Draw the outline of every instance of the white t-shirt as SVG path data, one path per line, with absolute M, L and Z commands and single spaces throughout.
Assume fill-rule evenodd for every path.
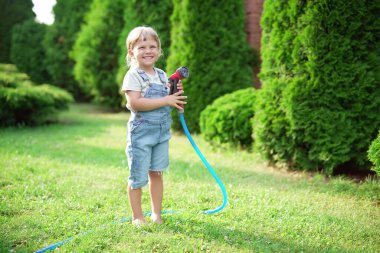
M 143 97 L 144 96 L 146 91 L 149 84 L 150 83 L 162 84 L 161 80 L 155 68 L 155 75 L 151 75 L 147 73 L 145 74 L 149 77 L 149 82 L 144 82 L 143 80 L 137 71 L 137 68 L 135 68 L 131 67 L 126 74 L 123 80 L 122 90 L 123 92 L 130 91 L 137 91 L 141 92 L 141 96 Z M 166 73 L 163 71 L 166 82 L 167 84 L 168 80 Z M 127 107 L 130 111 L 132 109 L 131 108 L 127 100 Z

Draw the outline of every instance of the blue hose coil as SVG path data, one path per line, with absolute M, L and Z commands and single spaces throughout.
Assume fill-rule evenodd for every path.
M 76 235 L 70 237 L 64 240 L 57 243 L 51 245 L 35 252 L 36 253 L 42 253 L 56 249 L 56 248 L 61 246 L 64 244 L 73 240 L 77 237 L 79 236 L 83 236 L 91 233 L 95 231 L 95 229 L 84 232 L 82 232 Z M 132 220 L 132 219 L 131 215 L 130 217 L 123 218 L 117 221 L 112 222 L 111 224 L 114 225 L 128 221 Z M 169 210 L 165 210 L 161 212 L 163 213 L 161 214 L 176 214 L 180 212 Z M 144 217 L 147 216 L 151 215 L 151 212 L 145 212 L 143 215 Z M 109 227 L 106 225 L 103 225 L 98 228 L 105 228 Z
M 180 112 L 179 115 L 180 121 L 182 125 L 184 131 L 189 141 L 198 155 L 202 161 L 214 178 L 218 184 L 223 194 L 223 202 L 221 206 L 215 209 L 208 210 L 203 212 L 205 214 L 213 214 L 218 212 L 225 208 L 228 202 L 227 192 L 223 184 L 217 175 L 203 155 L 199 149 L 191 136 L 186 124 L 184 117 L 183 112 Z M 80 233 L 76 235 L 59 242 L 51 245 L 35 252 L 36 253 L 42 253 L 56 249 L 64 244 L 73 240 L 78 236 L 86 235 L 94 231 L 92 230 Z M 128 217 L 122 219 L 118 221 L 115 221 L 111 224 L 115 224 L 131 220 L 133 217 Z M 162 214 L 174 214 L 180 212 L 172 211 L 163 211 Z M 151 212 L 145 212 L 143 216 L 147 216 L 151 214 Z M 103 228 L 108 226 L 104 225 L 100 227 Z
M 217 175 L 203 155 L 199 149 L 191 136 L 191 135 L 187 127 L 184 117 L 184 113 L 180 111 L 179 115 L 180 121 L 182 125 L 184 131 L 189 141 L 198 155 L 202 161 L 214 178 L 218 184 L 223 194 L 223 202 L 221 206 L 215 209 L 210 210 L 203 212 L 206 214 L 212 214 L 216 213 L 220 211 L 227 205 L 228 199 L 226 190 L 223 184 Z

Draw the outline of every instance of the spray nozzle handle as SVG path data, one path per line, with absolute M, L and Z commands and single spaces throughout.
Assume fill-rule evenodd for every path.
M 178 92 L 177 83 L 178 85 L 179 80 L 181 80 L 188 77 L 189 76 L 189 72 L 187 68 L 183 66 L 179 68 L 170 76 L 169 80 L 170 86 L 170 95 L 175 93 Z
M 171 95 L 177 92 L 178 92 L 177 83 L 178 85 L 179 79 L 173 79 L 169 78 L 170 88 L 170 92 L 169 94 Z

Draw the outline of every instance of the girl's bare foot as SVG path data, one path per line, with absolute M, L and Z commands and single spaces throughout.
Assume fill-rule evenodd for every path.
M 140 227 L 148 224 L 148 222 L 144 219 L 134 219 L 133 221 L 132 219 L 132 224 L 137 227 Z
M 156 224 L 163 224 L 163 220 L 160 215 L 158 215 L 152 214 L 151 216 L 151 220 Z

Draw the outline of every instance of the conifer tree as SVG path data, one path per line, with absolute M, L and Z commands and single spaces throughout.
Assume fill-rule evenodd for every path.
M 190 77 L 184 81 L 185 91 L 188 97 L 185 113 L 188 125 L 191 131 L 199 132 L 199 115 L 203 109 L 217 98 L 227 93 L 243 88 L 251 86 L 252 82 L 253 53 L 248 44 L 244 27 L 245 22 L 243 1 L 229 0 L 224 1 L 214 0 L 207 1 L 199 0 L 173 0 L 174 8 L 171 20 L 171 40 L 170 55 L 167 61 L 168 74 L 173 72 L 182 65 L 188 66 L 190 73 Z M 179 121 L 175 120 L 173 127 L 179 129 Z
M 265 1 L 262 23 L 263 30 L 262 55 L 263 60 L 261 78 L 264 87 L 258 96 L 258 104 L 253 124 L 256 146 L 273 161 L 285 162 L 291 167 L 309 170 L 322 170 L 329 175 L 346 169 L 361 170 L 368 170 L 370 166 L 367 156 L 367 151 L 371 141 L 376 137 L 380 122 L 380 115 L 377 110 L 380 106 L 380 81 L 379 47 L 373 46 L 378 44 L 380 31 L 378 18 L 379 4 L 375 1 L 346 1 L 342 0 L 332 1 L 271 1 Z
M 0 62 L 5 63 L 11 63 L 10 56 L 10 50 L 11 36 L 12 27 L 16 24 L 20 23 L 28 19 L 32 19 L 36 16 L 32 10 L 33 6 L 32 0 L 0 0 L 0 45 Z
M 123 18 L 123 14 L 126 2 L 125 0 L 94 0 L 91 5 L 88 13 L 85 18 L 85 23 L 82 27 L 75 42 L 71 55 L 75 62 L 74 71 L 74 76 L 84 91 L 94 97 L 95 101 L 113 108 L 120 108 L 121 98 L 119 91 L 119 86 L 116 79 L 116 75 L 118 68 L 118 58 L 120 54 L 120 50 L 118 46 L 118 42 L 124 22 Z
M 11 58 L 12 62 L 16 65 L 19 70 L 29 75 L 32 81 L 36 83 L 49 83 L 50 85 L 51 78 L 47 70 L 44 60 L 46 57 L 45 47 L 44 49 L 42 42 L 46 33 L 47 25 L 39 23 L 31 19 L 18 24 L 14 26 L 12 30 L 11 51 Z
M 73 74 L 74 62 L 69 56 L 69 52 L 70 52 L 76 39 L 85 15 L 89 8 L 91 0 L 84 0 L 80 1 L 74 0 L 58 0 L 53 9 L 54 13 L 54 22 L 48 29 L 45 37 L 44 44 L 46 51 L 46 63 L 47 69 L 51 76 L 53 85 L 63 88 L 72 93 L 77 100 L 82 100 L 86 98 L 86 96 L 83 92 L 75 79 Z

